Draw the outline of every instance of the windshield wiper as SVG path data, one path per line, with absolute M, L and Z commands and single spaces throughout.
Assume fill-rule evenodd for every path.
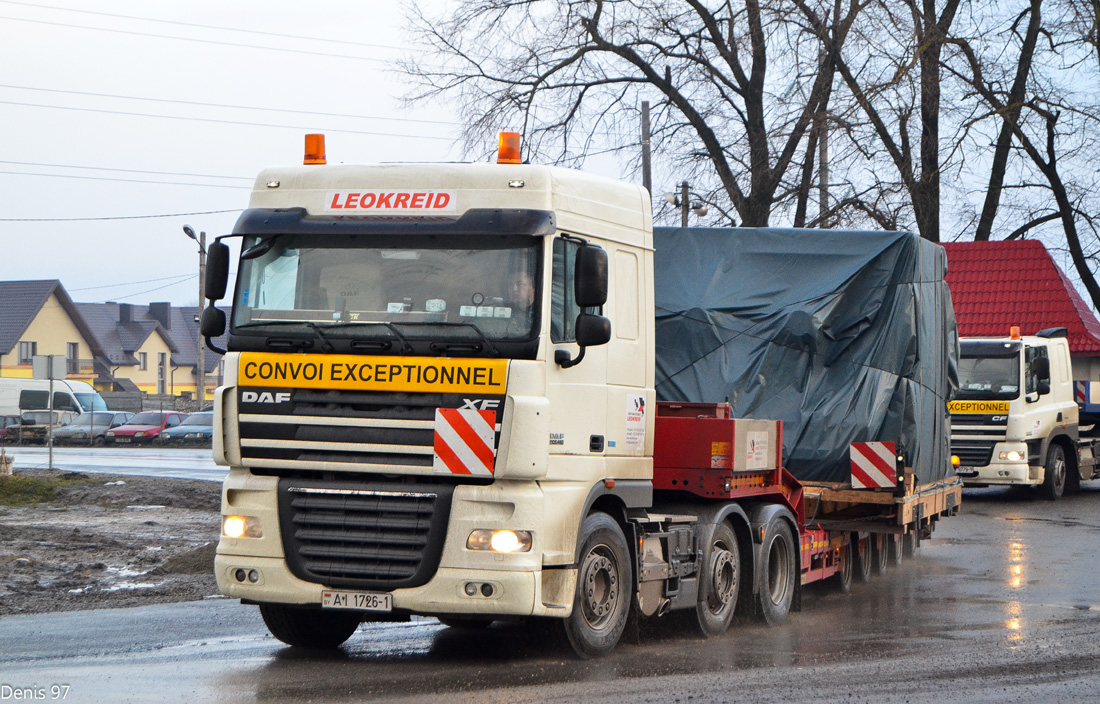
M 268 326 L 303 325 L 309 327 L 315 334 L 321 343 L 321 348 L 323 352 L 330 353 L 335 349 L 329 340 L 322 332 L 320 327 L 315 323 L 311 321 L 297 320 L 274 320 L 270 321 L 256 321 L 235 326 L 236 329 L 241 329 Z
M 490 340 L 478 326 L 470 322 L 454 321 L 414 321 L 412 322 L 403 322 L 402 325 L 429 326 L 460 327 L 472 329 L 493 355 L 499 356 L 501 354 L 499 350 Z M 447 345 L 444 342 L 441 346 Z
M 391 322 L 387 321 L 349 321 L 330 324 L 324 327 L 330 330 L 335 328 L 350 327 L 369 325 L 379 325 L 383 326 L 393 334 L 402 344 L 402 353 L 411 353 L 415 351 L 413 347 Z

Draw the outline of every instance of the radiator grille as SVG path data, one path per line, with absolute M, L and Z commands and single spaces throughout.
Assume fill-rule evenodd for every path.
M 279 485 L 280 518 L 285 552 L 292 572 L 301 579 L 330 586 L 385 590 L 418 586 L 428 582 L 437 569 L 444 542 L 453 489 L 447 486 L 341 482 L 311 483 L 282 479 Z

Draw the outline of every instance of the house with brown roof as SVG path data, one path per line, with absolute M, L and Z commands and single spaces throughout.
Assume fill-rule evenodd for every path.
M 98 341 L 81 316 L 75 304 L 59 280 L 0 281 L 0 376 L 30 378 L 32 374 L 31 358 L 36 355 L 61 355 L 67 359 L 67 378 L 94 383 L 100 374 L 94 361 L 104 353 Z
M 947 281 L 952 294 L 959 332 L 962 337 L 1001 337 L 1009 335 L 1011 326 L 1019 326 L 1022 335 L 1031 335 L 1046 328 L 1065 327 L 1071 352 L 1074 379 L 1100 381 L 1100 323 L 1087 304 L 1041 242 L 1036 240 L 1003 241 L 943 243 L 948 259 Z

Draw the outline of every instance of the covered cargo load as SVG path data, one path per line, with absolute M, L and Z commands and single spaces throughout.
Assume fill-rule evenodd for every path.
M 847 483 L 850 479 L 850 442 L 896 441 L 919 485 L 950 476 L 948 403 L 957 387 L 958 338 L 950 293 L 944 281 L 947 263 L 943 248 L 912 233 L 748 228 L 655 228 L 656 390 L 659 401 L 731 403 L 733 417 L 783 420 L 783 462 L 799 480 Z

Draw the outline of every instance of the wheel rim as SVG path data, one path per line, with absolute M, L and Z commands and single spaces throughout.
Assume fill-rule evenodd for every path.
M 715 543 L 712 549 L 714 557 L 712 564 L 711 581 L 712 587 L 707 599 L 708 606 L 713 613 L 718 613 L 727 605 L 732 602 L 737 590 L 737 566 L 731 551 L 722 543 Z
M 1056 493 L 1061 493 L 1064 488 L 1066 477 L 1066 464 L 1063 452 L 1059 448 L 1054 454 L 1052 465 L 1052 484 Z
M 772 541 L 769 552 L 768 569 L 769 586 L 768 591 L 769 599 L 775 604 L 781 604 L 784 600 L 789 587 L 790 575 L 789 565 L 790 555 L 786 543 L 779 538 Z
M 582 565 L 581 576 L 583 588 L 582 612 L 587 623 L 594 629 L 605 627 L 613 620 L 620 597 L 620 580 L 619 569 L 611 549 L 605 545 L 597 545 L 589 552 Z

